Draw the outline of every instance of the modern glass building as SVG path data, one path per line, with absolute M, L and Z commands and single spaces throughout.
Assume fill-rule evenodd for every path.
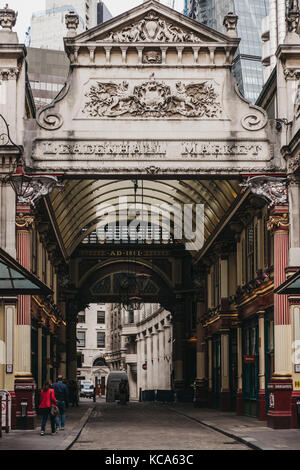
M 233 68 L 233 73 L 237 80 L 241 93 L 250 101 L 255 102 L 262 88 L 263 80 L 261 58 L 262 45 L 261 34 L 261 26 L 262 18 L 268 15 L 269 0 L 189 0 L 188 11 L 188 16 L 221 32 L 226 32 L 223 23 L 224 16 L 230 11 L 239 16 L 237 30 L 237 34 L 242 39 L 235 58 Z

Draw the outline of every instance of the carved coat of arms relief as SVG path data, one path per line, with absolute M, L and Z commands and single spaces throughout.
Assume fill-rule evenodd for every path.
M 84 95 L 87 99 L 82 113 L 92 118 L 99 118 L 103 117 L 115 118 L 120 116 L 129 117 L 133 117 L 138 116 L 148 118 L 176 117 L 197 118 L 220 118 L 222 114 L 222 109 L 219 95 L 210 81 L 204 81 L 193 83 L 175 82 L 169 82 L 159 81 L 152 77 L 147 81 L 141 83 L 141 84 L 130 87 L 129 81 L 117 82 L 111 82 L 97 81 L 96 84 L 91 85 L 89 91 Z
M 202 42 L 199 36 L 189 31 L 185 31 L 179 26 L 167 21 L 159 16 L 154 12 L 149 12 L 144 18 L 137 23 L 133 23 L 118 31 L 113 31 L 102 40 L 105 42 L 127 43 L 144 42 L 170 42 L 178 43 L 198 42 Z

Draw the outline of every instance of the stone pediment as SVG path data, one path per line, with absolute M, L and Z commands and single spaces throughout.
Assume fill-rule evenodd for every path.
M 238 44 L 238 39 L 229 37 L 195 21 L 180 13 L 153 0 L 149 1 L 123 14 L 73 38 L 67 38 L 65 42 L 70 43 L 82 44 L 89 43 L 123 44 L 152 43 L 197 44 L 201 43 L 205 44 L 210 43 L 223 45 L 227 43 L 234 43 Z

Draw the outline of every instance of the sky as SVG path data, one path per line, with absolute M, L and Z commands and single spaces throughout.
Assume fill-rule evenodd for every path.
M 46 4 L 45 0 L 0 0 L 0 7 L 2 8 L 7 2 L 9 7 L 17 11 L 18 11 L 18 17 L 16 25 L 14 29 L 18 34 L 19 40 L 22 43 L 25 39 L 25 33 L 30 25 L 30 20 L 33 12 L 44 10 Z M 105 3 L 111 12 L 113 16 L 115 16 L 140 4 L 144 1 L 142 0 L 105 0 Z M 179 11 L 183 11 L 184 0 L 175 0 L 175 8 Z M 166 4 L 171 3 L 171 0 L 161 0 L 162 3 Z M 65 4 L 71 4 L 73 0 L 66 0 Z

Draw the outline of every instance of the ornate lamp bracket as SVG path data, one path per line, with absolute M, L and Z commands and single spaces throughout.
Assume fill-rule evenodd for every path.
M 244 182 L 239 185 L 244 188 L 249 188 L 252 193 L 264 199 L 268 204 L 268 209 L 277 206 L 288 205 L 288 198 L 287 179 L 283 177 L 263 176 L 253 176 L 255 177 L 250 177 Z

